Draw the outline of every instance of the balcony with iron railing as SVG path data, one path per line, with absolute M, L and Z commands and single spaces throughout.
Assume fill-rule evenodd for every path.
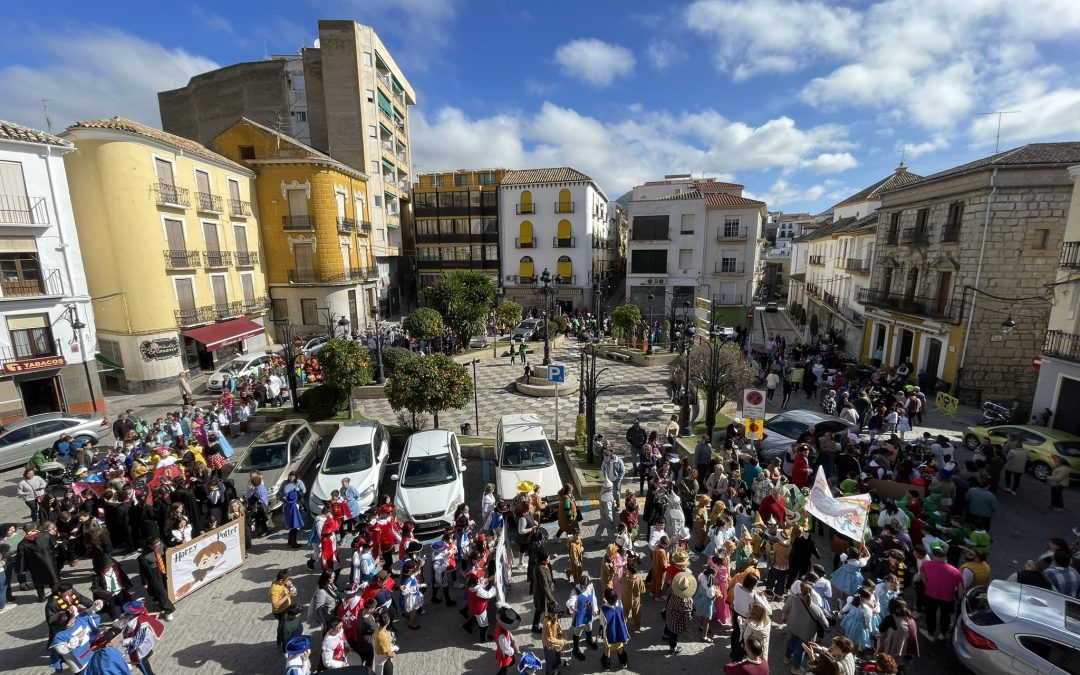
M 523 239 L 515 238 L 515 248 L 536 248 L 536 236 L 531 238 Z
M 719 306 L 741 306 L 743 303 L 743 294 L 719 294 L 714 296 L 715 304 Z
M 307 215 L 287 215 L 282 217 L 283 229 L 287 231 L 313 231 L 315 228 L 315 217 Z
M 1059 266 L 1063 268 L 1076 269 L 1080 269 L 1080 241 L 1069 241 L 1062 244 L 1062 248 Z
M 955 243 L 960 241 L 961 225 L 958 223 L 946 223 L 943 227 L 940 241 L 944 243 Z
M 223 198 L 209 192 L 195 192 L 196 202 L 196 210 L 203 212 L 215 213 L 219 213 L 223 212 Z
M 553 248 L 572 248 L 576 246 L 576 237 L 553 237 Z
M 175 184 L 162 182 L 151 183 L 150 189 L 156 194 L 156 201 L 158 205 L 177 207 L 190 207 L 190 191 L 185 188 L 177 187 Z
M 174 310 L 174 315 L 177 327 L 189 327 L 212 322 L 216 319 L 216 317 L 213 305 L 196 307 L 184 307 Z
M 242 302 L 242 307 L 245 314 L 252 314 L 264 312 L 270 308 L 271 304 L 269 298 L 263 296 L 250 299 L 245 298 Z
M 359 221 L 359 234 L 370 234 L 372 230 L 372 223 L 369 221 Z
M 535 285 L 537 282 L 537 278 L 534 274 L 533 276 L 519 276 L 517 279 L 517 285 Z
M 365 281 L 366 280 L 373 280 L 377 279 L 379 275 L 377 267 L 358 267 L 350 269 L 350 278 L 353 280 Z
M 887 231 L 885 241 L 884 243 L 887 245 L 897 245 L 899 242 L 899 230 L 892 229 Z
M 217 268 L 230 266 L 232 263 L 232 251 L 211 250 L 203 251 L 203 259 L 204 267 L 209 268 Z
M 871 261 L 859 258 L 847 258 L 844 266 L 845 270 L 854 273 L 870 273 L 870 262 Z
M 259 254 L 255 251 L 236 251 L 234 254 L 237 267 L 246 267 L 258 265 L 259 261 Z
M 554 205 L 554 212 L 559 214 L 564 213 L 573 213 L 575 210 L 575 202 L 556 202 Z
M 244 218 L 252 215 L 250 202 L 236 199 L 229 199 L 229 208 L 230 216 L 236 218 Z
M 824 255 L 811 255 L 808 260 L 808 264 L 818 266 L 824 266 Z
M 350 218 L 340 217 L 337 220 L 339 234 L 350 234 L 356 231 L 357 227 L 357 220 Z
M 807 294 L 814 296 L 817 296 L 819 292 L 818 286 L 814 283 L 807 283 L 805 286 Z
M 1070 333 L 1058 330 L 1051 330 L 1046 333 L 1043 350 L 1043 354 L 1053 357 L 1061 358 L 1075 362 L 1080 362 L 1080 334 Z
M 828 292 L 824 292 L 821 299 L 823 300 L 826 305 L 835 310 L 839 311 L 840 307 L 838 297 Z
M 201 252 L 197 250 L 177 250 L 167 249 L 163 251 L 166 270 L 185 270 L 197 268 L 202 265 L 202 259 Z
M 0 195 L 0 225 L 49 225 L 47 204 L 44 197 L 31 197 L 24 195 Z
M 517 204 L 515 208 L 515 212 L 519 215 L 530 214 L 536 214 L 535 204 Z
M 745 274 L 746 267 L 744 262 L 724 261 L 714 263 L 714 273 L 720 275 L 738 275 Z
M 335 284 L 346 283 L 351 281 L 350 275 L 347 271 L 335 272 L 313 269 L 293 269 L 288 271 L 288 279 L 290 284 Z
M 7 298 L 22 298 L 36 296 L 64 296 L 64 285 L 60 270 L 56 269 L 34 270 L 42 275 L 40 278 L 16 277 L 10 277 L 6 276 L 0 277 L 0 297 Z M 27 270 L 23 269 L 25 275 Z
M 901 231 L 900 243 L 904 245 L 910 245 L 919 246 L 930 244 L 931 233 L 929 229 L 911 228 Z
M 945 320 L 952 322 L 956 321 L 956 309 L 950 299 L 903 294 L 891 293 L 876 289 L 860 288 L 858 294 L 858 303 L 871 307 L 881 308 L 903 313 Z
M 747 227 L 723 227 L 718 229 L 716 239 L 718 241 L 727 241 L 745 239 L 747 238 Z

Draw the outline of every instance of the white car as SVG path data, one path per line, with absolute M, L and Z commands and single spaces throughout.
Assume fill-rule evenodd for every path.
M 221 365 L 208 379 L 206 387 L 209 392 L 221 392 L 227 375 L 237 378 L 253 374 L 261 367 L 269 365 L 271 356 L 267 354 L 260 355 L 242 355 Z
M 455 511 L 465 501 L 463 474 L 466 468 L 462 459 L 458 440 L 455 434 L 445 430 L 436 429 L 414 433 L 407 441 L 398 473 L 390 478 L 397 483 L 394 505 L 398 520 L 413 522 L 418 534 L 441 533 L 452 525 Z
M 534 414 L 511 414 L 500 417 L 495 439 L 495 477 L 496 493 L 500 499 L 512 499 L 517 493 L 517 485 L 522 481 L 528 481 L 541 486 L 541 495 L 551 505 L 555 505 L 558 493 L 563 485 L 551 448 L 539 418 Z
M 361 510 L 365 511 L 374 505 L 384 476 L 389 456 L 390 445 L 388 432 L 380 422 L 368 420 L 347 422 L 341 426 L 327 446 L 310 490 L 308 509 L 313 514 L 318 514 L 329 499 L 332 491 L 340 489 L 342 478 L 350 478 L 350 485 L 358 491 Z

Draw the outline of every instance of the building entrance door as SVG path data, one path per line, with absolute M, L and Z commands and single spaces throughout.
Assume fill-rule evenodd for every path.
M 911 359 L 914 335 L 913 331 L 904 329 L 901 333 L 900 343 L 897 358 L 896 365 L 903 364 Z
M 59 376 L 18 382 L 18 384 L 27 416 L 49 412 L 60 412 L 66 409 L 63 392 Z
M 1058 402 L 1053 416 L 1052 427 L 1070 433 L 1080 435 L 1080 416 L 1073 414 L 1067 414 L 1067 410 L 1075 411 L 1075 402 L 1080 399 L 1080 380 L 1064 377 L 1061 382 L 1057 400 Z

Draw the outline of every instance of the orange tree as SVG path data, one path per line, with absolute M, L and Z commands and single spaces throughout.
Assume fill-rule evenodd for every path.
M 444 354 L 439 354 L 408 359 L 398 364 L 386 383 L 385 390 L 388 401 L 395 411 L 405 410 L 413 414 L 424 413 L 433 415 L 435 428 L 439 427 L 438 414 L 443 410 L 464 408 L 473 395 L 473 384 L 467 369 Z

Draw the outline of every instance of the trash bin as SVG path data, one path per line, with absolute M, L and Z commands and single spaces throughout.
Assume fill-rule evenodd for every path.
M 465 423 L 460 426 L 461 435 L 466 436 L 470 436 L 471 434 L 472 428 L 470 423 Z

